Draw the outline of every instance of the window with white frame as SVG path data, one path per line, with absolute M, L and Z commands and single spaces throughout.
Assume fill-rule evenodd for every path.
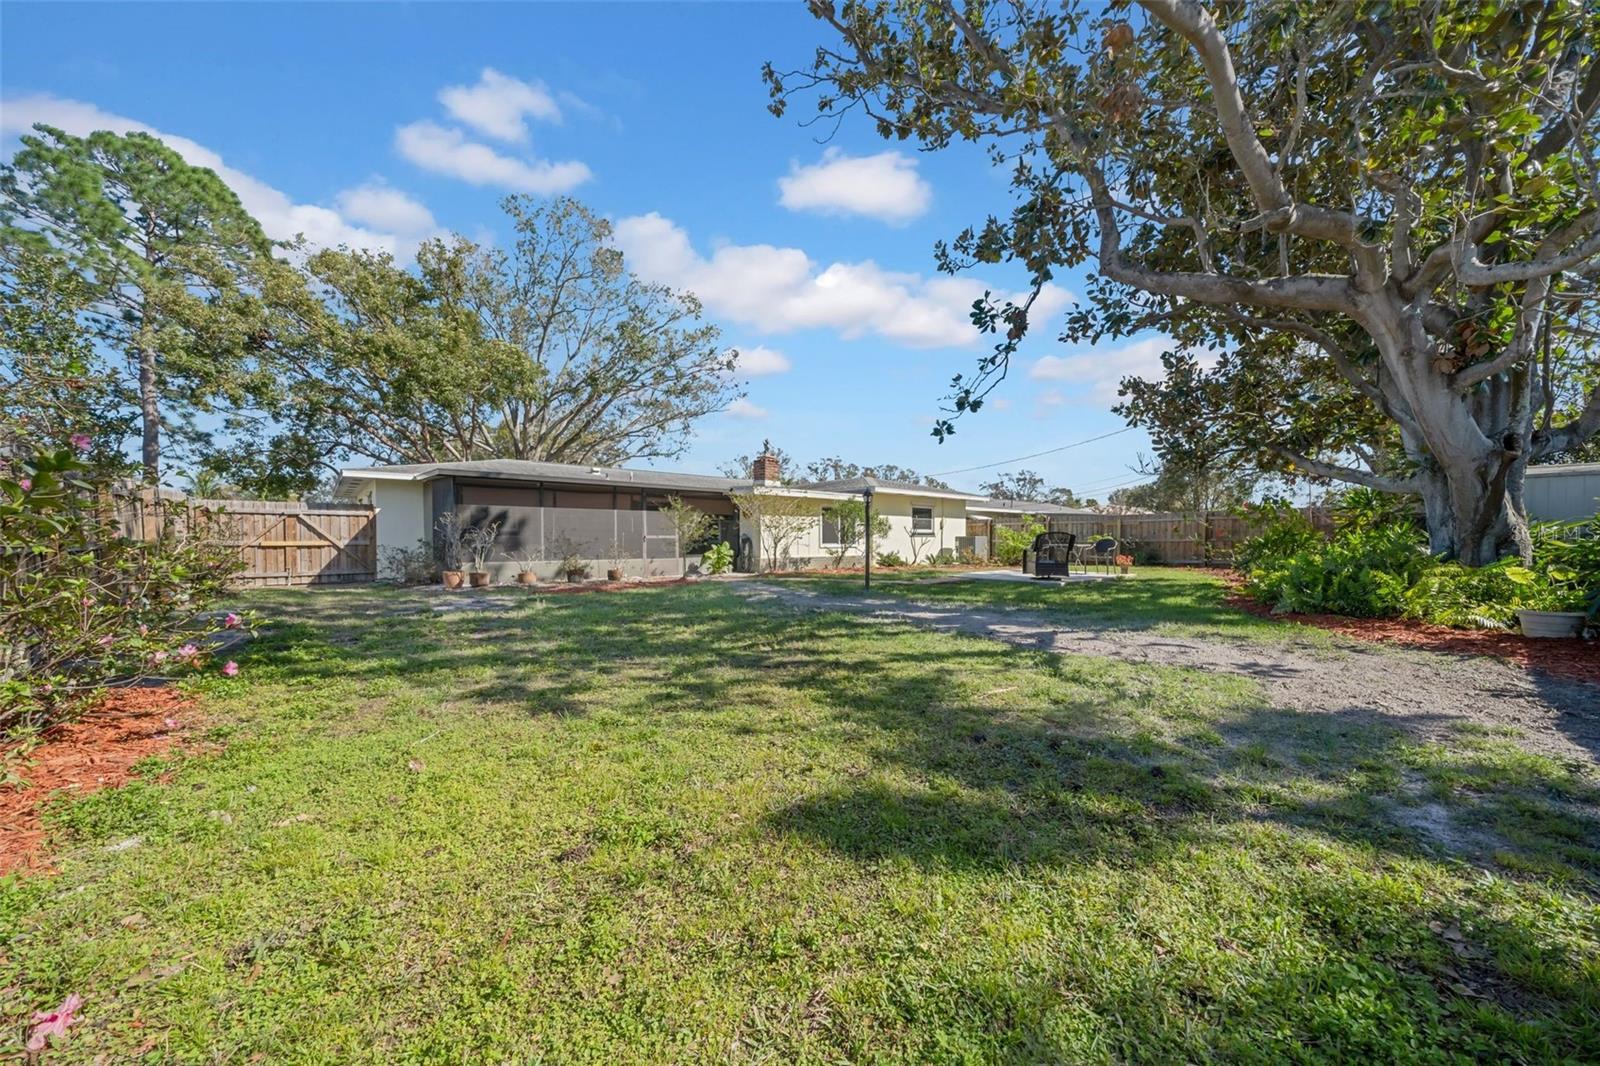
M 933 508 L 929 506 L 912 506 L 911 511 L 911 535 L 916 536 L 931 536 L 934 532 Z
M 837 514 L 833 508 L 824 508 L 821 513 L 821 546 L 826 547 L 838 547 L 840 543 L 840 529 Z

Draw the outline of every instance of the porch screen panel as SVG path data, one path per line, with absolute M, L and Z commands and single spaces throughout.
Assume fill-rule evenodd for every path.
M 492 486 L 462 485 L 458 489 L 460 501 L 458 507 L 467 526 L 480 526 L 489 522 L 499 523 L 492 558 L 502 560 L 528 552 L 538 552 L 540 544 L 540 522 L 539 495 L 537 489 Z

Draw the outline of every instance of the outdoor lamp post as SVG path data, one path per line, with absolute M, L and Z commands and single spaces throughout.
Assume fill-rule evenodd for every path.
M 864 589 L 870 590 L 871 584 L 871 573 L 873 554 L 873 525 L 872 514 L 873 488 L 869 485 L 862 492 L 865 508 L 865 546 Z

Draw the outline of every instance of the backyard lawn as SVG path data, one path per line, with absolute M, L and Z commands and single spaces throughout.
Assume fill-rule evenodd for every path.
M 872 592 L 932 602 L 1029 609 L 1068 622 L 1132 629 L 1152 629 L 1171 634 L 1206 634 L 1279 642 L 1294 640 L 1328 643 L 1326 631 L 1257 617 L 1229 607 L 1225 602 L 1226 586 L 1212 573 L 1181 567 L 1136 567 L 1131 574 L 1103 580 L 1071 582 L 950 580 L 951 571 L 935 569 L 905 569 L 873 574 Z M 785 578 L 820 591 L 854 593 L 863 588 L 860 575 L 829 575 L 825 576 Z
M 478 595 L 368 589 L 255 593 L 249 603 L 271 627 L 239 656 L 240 677 L 205 681 L 189 743 L 126 787 L 52 805 L 57 873 L 0 880 L 0 1058 L 19 1054 L 28 1015 L 80 993 L 83 1019 L 50 1053 L 55 1061 L 652 1061 L 1593 1061 L 1600 1057 L 1600 787 L 1581 765 L 1526 752 L 1511 735 L 1464 729 L 1449 743 L 1420 743 L 1394 724 L 1276 712 L 1251 678 L 1047 654 L 976 638 L 750 603 L 727 585 L 539 598 L 511 588 Z M 1083 587 L 1071 603 L 1126 622 L 1254 632 L 1261 622 L 1226 611 L 1211 585 L 1180 574 Z M 1418 812 L 1446 809 L 1470 827 L 1452 852 L 1418 830 Z M 1032 586 L 930 585 L 917 596 L 1048 596 Z

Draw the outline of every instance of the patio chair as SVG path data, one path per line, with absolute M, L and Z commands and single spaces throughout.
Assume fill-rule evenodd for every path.
M 1115 562 L 1115 558 L 1117 553 L 1118 543 L 1114 538 L 1104 537 L 1096 540 L 1088 549 L 1087 558 L 1091 562 L 1105 566 L 1108 573 Z
M 1024 552 L 1023 571 L 1040 579 L 1070 576 L 1072 559 L 1077 535 L 1069 533 L 1043 532 L 1035 537 L 1032 547 Z

